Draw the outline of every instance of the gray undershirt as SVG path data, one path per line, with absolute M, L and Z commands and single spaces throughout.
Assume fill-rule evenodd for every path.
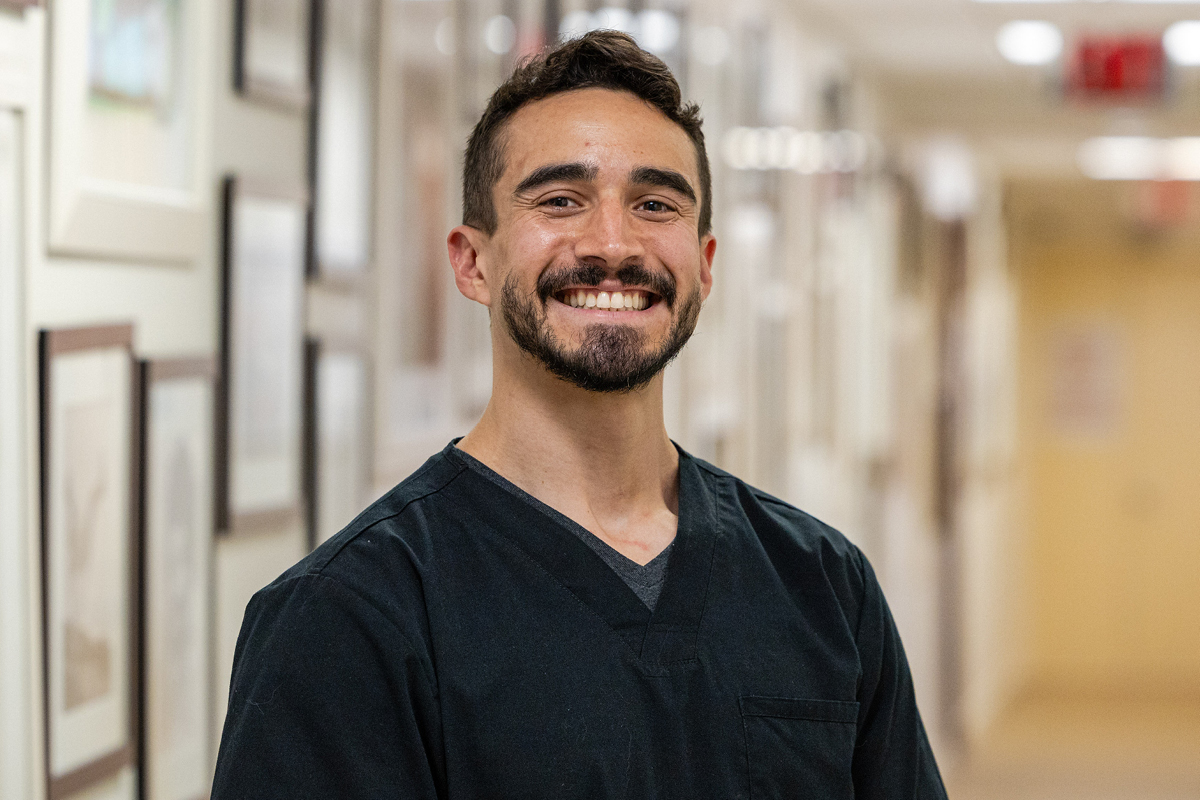
M 618 575 L 650 610 L 654 610 L 666 578 L 668 561 L 673 542 L 645 565 L 640 565 L 618 552 L 598 537 L 580 526 L 570 528 L 578 537 L 603 559 L 608 566 Z
M 577 523 L 542 503 L 466 452 L 456 448 L 456 454 L 473 469 L 500 487 L 536 506 L 540 506 L 564 521 L 566 527 L 598 555 L 623 581 L 648 608 L 653 612 L 665 581 L 669 557 L 673 542 L 644 566 L 624 556 Z

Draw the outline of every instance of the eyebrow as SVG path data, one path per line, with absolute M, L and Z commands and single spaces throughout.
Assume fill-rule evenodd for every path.
M 536 169 L 522 180 L 513 191 L 514 195 L 524 194 L 549 183 L 562 182 L 594 181 L 598 174 L 598 167 L 578 162 L 545 165 Z
M 673 170 L 650 167 L 638 167 L 633 170 L 630 176 L 633 184 L 666 188 L 679 193 L 688 198 L 692 203 L 696 203 L 696 195 L 694 189 L 682 174 Z

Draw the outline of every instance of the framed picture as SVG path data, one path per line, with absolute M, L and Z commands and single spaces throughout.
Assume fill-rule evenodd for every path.
M 309 105 L 311 78 L 310 63 L 312 0 L 235 0 L 234 88 L 244 96 L 292 110 L 303 110 Z
M 215 361 L 208 358 L 141 361 L 143 470 L 142 549 L 143 558 L 142 603 L 142 777 L 145 800 L 200 800 L 206 798 L 212 781 L 210 743 L 210 619 L 213 516 L 213 437 Z
M 300 519 L 305 259 L 309 202 L 303 190 L 260 186 L 230 176 L 224 183 L 222 314 L 217 427 L 217 529 L 228 533 L 284 525 Z
M 446 232 L 458 222 L 456 164 L 463 145 L 460 102 L 471 104 L 470 114 L 477 114 L 475 83 L 465 83 L 463 91 L 453 91 L 455 83 L 456 48 L 454 4 L 448 0 L 413 2 L 389 0 L 382 7 L 378 105 L 374 262 L 372 280 L 376 339 L 373 352 L 374 482 L 380 486 L 393 484 L 420 466 L 419 454 L 434 451 L 452 437 L 469 429 L 487 404 L 491 388 L 491 354 L 487 310 L 475 303 L 462 302 L 453 284 L 445 243 Z
M 368 374 L 367 359 L 357 346 L 309 339 L 306 347 L 310 420 L 307 441 L 309 472 L 309 526 L 310 544 L 314 547 L 329 539 L 357 516 L 368 505 L 370 449 L 369 442 Z
M 367 269 L 370 259 L 371 233 L 375 74 L 377 70 L 377 36 L 380 14 L 378 0 L 329 0 L 317 3 L 314 10 L 317 86 L 313 125 L 315 146 L 312 150 L 315 216 L 313 275 L 324 280 L 355 281 Z
M 211 4 L 173 0 L 129 0 L 117 3 L 100 0 L 60 0 L 51 7 L 50 122 L 49 247 L 55 254 L 159 262 L 190 262 L 206 247 L 206 212 L 209 196 L 204 139 L 200 134 L 206 124 L 202 75 L 207 74 L 202 32 L 207 30 Z
M 137 411 L 131 325 L 44 331 L 40 334 L 41 478 L 47 796 L 54 800 L 119 775 L 136 763 L 137 675 L 137 537 Z

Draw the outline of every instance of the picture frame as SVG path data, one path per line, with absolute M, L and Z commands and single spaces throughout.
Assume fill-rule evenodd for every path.
M 376 80 L 380 13 L 379 0 L 338 0 L 336 6 L 329 0 L 316 0 L 313 5 L 313 61 L 315 93 L 311 107 L 310 170 L 315 217 L 310 277 L 329 282 L 353 284 L 360 283 L 371 263 Z
M 291 111 L 303 111 L 308 108 L 311 101 L 313 17 L 314 0 L 235 0 L 233 81 L 235 90 L 244 97 Z
M 186 264 L 195 260 L 207 247 L 207 212 L 211 196 L 207 176 L 207 147 L 199 133 L 207 126 L 206 55 L 201 38 L 188 32 L 207 30 L 211 4 L 166 0 L 142 0 L 120 4 L 100 4 L 92 0 L 61 0 L 50 7 L 48 247 L 52 254 L 113 260 Z
M 308 195 L 301 188 L 267 185 L 228 175 L 223 183 L 222 286 L 216 440 L 216 527 L 221 534 L 274 529 L 300 522 L 303 504 L 301 477 L 303 350 L 305 311 L 305 255 L 310 220 Z
M 369 363 L 364 349 L 353 343 L 309 338 L 306 344 L 306 389 L 308 416 L 306 431 L 307 494 L 309 498 L 308 529 L 310 550 L 335 535 L 366 507 L 370 499 Z
M 443 447 L 448 440 L 470 429 L 486 406 L 491 390 L 490 328 L 486 309 L 474 303 L 462 303 L 455 289 L 446 251 L 446 233 L 459 219 L 457 184 L 461 102 L 473 104 L 479 96 L 472 81 L 454 91 L 465 47 L 455 47 L 454 4 L 446 0 L 415 3 L 390 1 L 382 5 L 378 82 L 374 259 L 371 278 L 374 326 L 372 344 L 374 485 L 390 486 L 419 468 L 425 454 Z
M 132 351 L 132 325 L 111 326 L 40 331 L 39 335 L 41 527 L 45 741 L 45 766 L 48 800 L 55 800 L 129 772 L 137 762 L 138 676 L 138 569 L 138 430 L 137 376 Z
M 214 449 L 215 359 L 204 357 L 140 361 L 142 442 L 141 585 L 142 641 L 140 754 L 143 800 L 205 800 L 212 782 L 211 724 L 211 624 Z

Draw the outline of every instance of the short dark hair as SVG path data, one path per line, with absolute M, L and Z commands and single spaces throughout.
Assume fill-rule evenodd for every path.
M 507 121 L 524 105 L 553 95 L 586 88 L 601 88 L 628 92 L 650 104 L 683 129 L 694 145 L 700 181 L 699 235 L 708 234 L 711 228 L 711 172 L 702 130 L 702 122 L 697 104 L 683 102 L 679 85 L 667 66 L 658 58 L 640 48 L 629 34 L 609 30 L 591 32 L 536 55 L 518 65 L 510 78 L 493 93 L 484 112 L 472 131 L 466 149 L 463 179 L 463 223 L 479 229 L 490 235 L 495 232 L 498 221 L 492 193 L 505 168 L 503 130 Z

